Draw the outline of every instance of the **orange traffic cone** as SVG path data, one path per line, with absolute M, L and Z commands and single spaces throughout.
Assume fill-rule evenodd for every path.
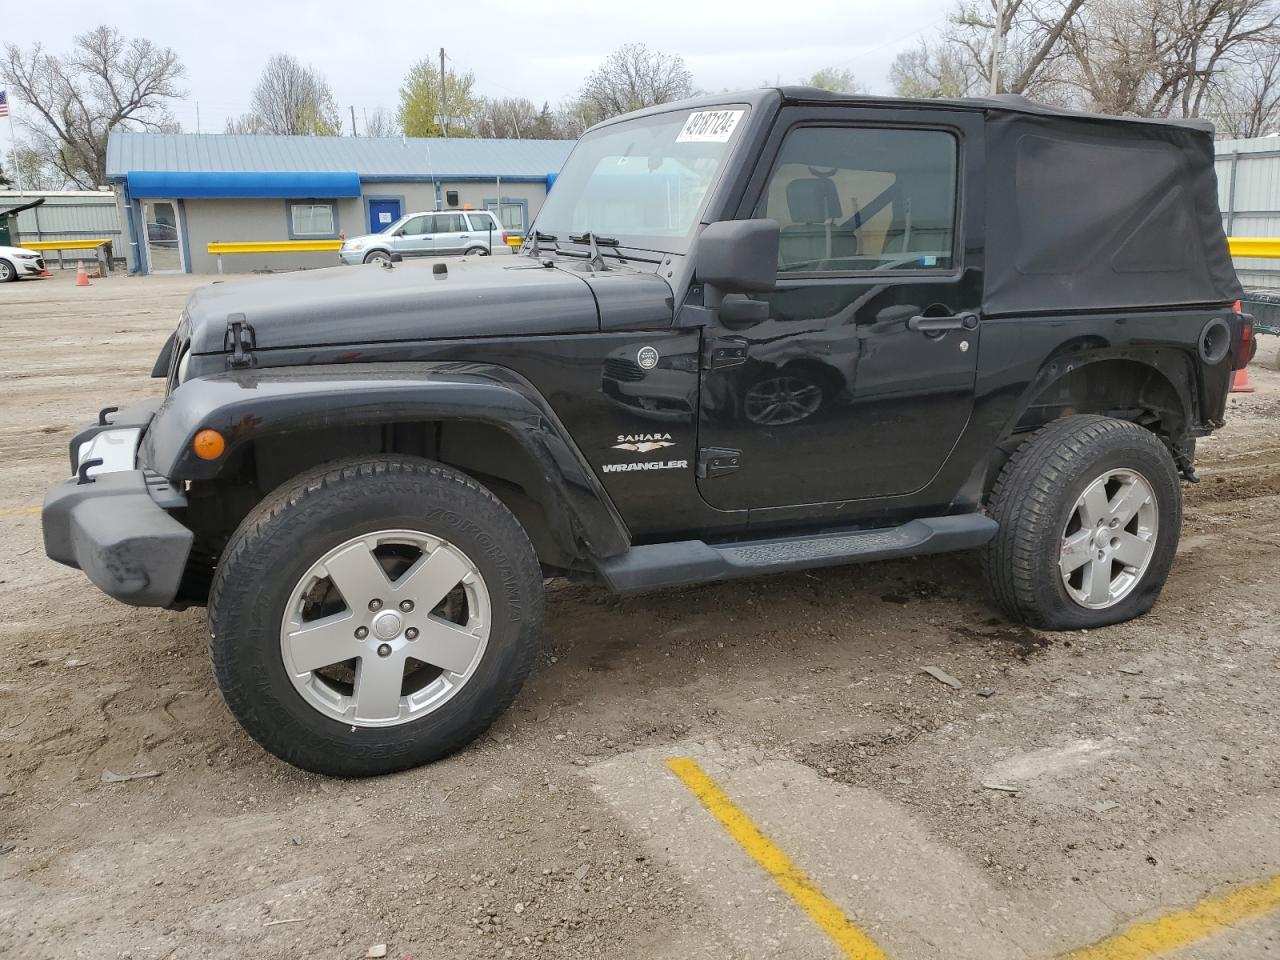
M 1232 393 L 1251 393 L 1255 392 L 1255 387 L 1250 383 L 1246 367 L 1235 371 L 1230 391 Z
M 52 276 L 48 266 L 47 260 L 46 260 L 39 276 L 42 278 L 48 278 Z
M 76 281 L 76 286 L 89 286 L 91 285 L 84 262 L 84 260 L 78 261 Z

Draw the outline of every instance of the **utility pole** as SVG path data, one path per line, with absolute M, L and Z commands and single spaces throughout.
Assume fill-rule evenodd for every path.
M 1000 73 L 1000 64 L 1005 30 L 1006 0 L 995 0 L 995 18 L 989 74 L 989 95 L 994 96 L 999 93 Z
M 354 111 L 354 105 L 350 105 L 350 111 L 352 131 L 352 136 L 354 137 L 358 136 L 356 125 L 356 119 Z
M 197 133 L 201 133 L 200 109 L 198 101 L 195 101 L 195 110 Z
M 446 90 L 445 83 L 446 79 L 445 60 L 445 51 L 443 47 L 439 50 L 440 64 L 440 109 L 444 136 L 448 137 L 449 133 L 448 122 Z

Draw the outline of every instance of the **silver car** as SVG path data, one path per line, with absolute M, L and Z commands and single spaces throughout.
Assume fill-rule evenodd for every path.
M 453 211 L 411 213 L 390 224 L 382 231 L 345 240 L 339 253 L 342 263 L 355 264 L 390 260 L 390 255 L 395 252 L 405 258 L 453 255 L 489 255 L 494 252 L 507 252 L 506 233 L 494 215 L 487 211 Z

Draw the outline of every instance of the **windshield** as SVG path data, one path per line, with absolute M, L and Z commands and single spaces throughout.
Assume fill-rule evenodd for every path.
M 624 246 L 680 253 L 687 248 L 688 240 L 733 143 L 740 137 L 747 111 L 745 104 L 665 113 L 610 125 L 586 134 L 573 151 L 536 219 L 535 229 L 563 241 L 586 232 L 619 240 Z

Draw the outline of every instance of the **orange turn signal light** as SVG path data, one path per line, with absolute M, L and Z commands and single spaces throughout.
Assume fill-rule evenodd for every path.
M 221 456 L 225 450 L 226 446 L 225 440 L 221 433 L 213 429 L 202 429 L 193 437 L 192 446 L 195 455 L 204 460 L 214 460 Z

